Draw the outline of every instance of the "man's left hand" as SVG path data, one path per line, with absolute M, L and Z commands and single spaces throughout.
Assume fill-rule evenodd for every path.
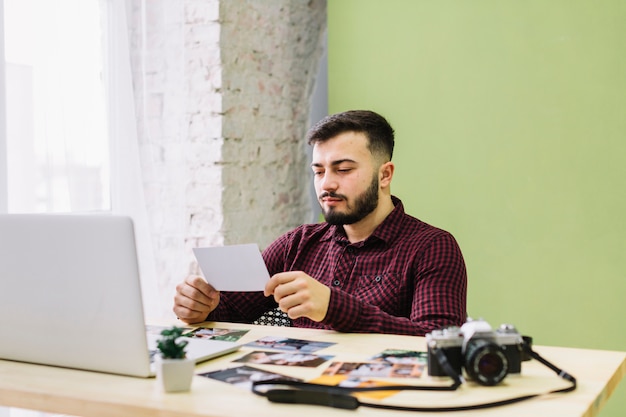
M 292 320 L 301 317 L 306 317 L 318 322 L 324 319 L 328 309 L 330 297 L 330 288 L 303 272 L 299 271 L 289 271 L 276 274 L 270 278 L 265 287 L 265 296 L 273 295 L 281 310 L 286 313 Z

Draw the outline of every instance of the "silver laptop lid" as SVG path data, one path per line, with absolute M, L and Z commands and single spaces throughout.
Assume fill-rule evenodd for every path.
M 149 376 L 150 372 L 133 225 L 132 220 L 124 216 L 100 214 L 71 215 L 67 214 L 0 214 L 0 332 L 3 336 L 0 345 L 0 358 L 21 361 L 137 376 Z

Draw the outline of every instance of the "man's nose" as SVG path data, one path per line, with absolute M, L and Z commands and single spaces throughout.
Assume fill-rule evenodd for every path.
M 336 176 L 331 173 L 328 173 L 324 175 L 324 176 L 321 180 L 320 186 L 322 190 L 328 191 L 331 190 L 336 190 L 338 186 L 338 184 Z

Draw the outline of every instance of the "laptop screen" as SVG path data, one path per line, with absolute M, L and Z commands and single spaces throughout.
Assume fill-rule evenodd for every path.
M 147 346 L 133 224 L 129 217 L 103 214 L 76 215 L 64 214 L 2 214 L 0 220 L 0 325 L 3 341 L 0 345 L 0 358 L 83 369 L 142 376 L 150 375 L 150 364 Z

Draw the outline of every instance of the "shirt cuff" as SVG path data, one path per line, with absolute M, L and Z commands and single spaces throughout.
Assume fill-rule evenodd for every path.
M 331 288 L 331 292 L 328 309 L 325 317 L 322 321 L 322 323 L 330 326 L 333 330 L 340 331 L 354 331 L 357 322 L 360 315 L 361 309 L 360 305 L 355 299 L 355 298 L 340 290 Z

